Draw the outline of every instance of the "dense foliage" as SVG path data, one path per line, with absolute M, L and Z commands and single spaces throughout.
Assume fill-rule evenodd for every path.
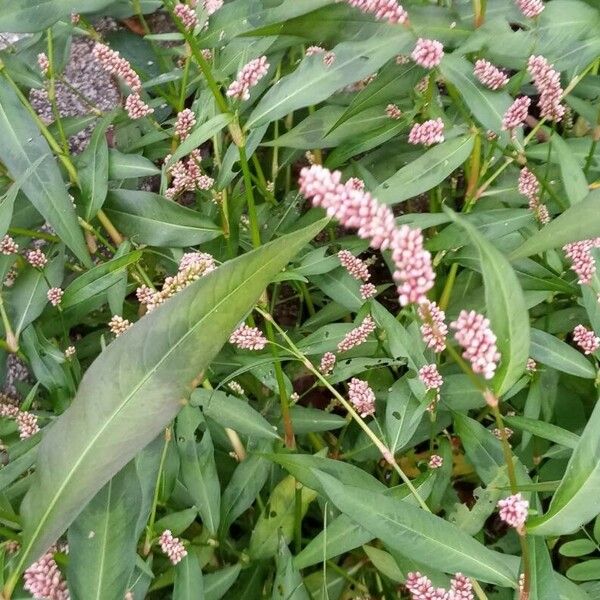
M 600 598 L 600 407 L 596 405 L 600 349 L 600 147 L 600 7 L 597 0 L 396 0 L 0 0 L 0 142 L 0 302 L 3 391 L 0 400 L 0 565 L 2 598 L 347 600 L 353 598 L 580 600 Z

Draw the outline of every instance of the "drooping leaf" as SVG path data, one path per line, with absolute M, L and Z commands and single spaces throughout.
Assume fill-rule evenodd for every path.
M 175 567 L 175 576 L 173 592 L 173 600 L 205 600 L 203 581 L 203 577 L 198 558 L 194 553 L 190 553 Z
M 588 194 L 588 184 L 583 170 L 573 156 L 569 148 L 561 136 L 554 132 L 551 138 L 552 149 L 557 153 L 561 176 L 561 180 L 565 189 L 566 195 L 570 205 L 572 206 L 582 201 Z
M 147 445 L 181 409 L 181 400 L 191 393 L 190 384 L 208 365 L 239 321 L 251 307 L 269 281 L 325 224 L 321 221 L 232 261 L 194 283 L 137 323 L 110 345 L 89 368 L 69 409 L 55 421 L 41 442 L 36 474 L 22 506 L 24 529 L 23 549 L 15 569 L 17 574 L 41 554 L 68 526 L 100 488 L 142 448 Z M 128 359 L 133 355 L 138 357 L 134 363 Z
M 241 565 L 237 563 L 237 565 L 226 567 L 218 571 L 204 575 L 204 590 L 205 600 L 219 600 L 224 597 L 224 596 L 237 579 L 241 569 Z
M 275 579 L 273 586 L 272 600 L 309 600 L 309 596 L 304 585 L 302 578 L 298 570 L 294 565 L 291 554 L 283 537 L 279 535 L 279 546 L 276 558 L 276 563 L 277 567 Z

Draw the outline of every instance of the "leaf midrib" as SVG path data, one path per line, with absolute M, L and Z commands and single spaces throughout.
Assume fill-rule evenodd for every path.
M 125 211 L 112 208 L 107 208 L 107 211 L 110 212 L 122 215 L 127 218 L 134 218 L 143 222 L 146 221 L 163 226 L 167 225 L 169 227 L 186 231 L 197 232 L 197 231 L 218 232 L 219 230 L 216 226 L 212 229 L 208 228 L 207 226 L 199 227 L 188 225 L 182 225 L 171 222 L 160 221 L 157 219 L 153 219 L 149 217 L 142 216 L 141 214 L 124 212 Z
M 172 346 L 152 369 L 147 373 L 133 390 L 127 395 L 125 399 L 103 424 L 96 435 L 92 438 L 86 449 L 82 452 L 73 467 L 65 478 L 63 483 L 54 496 L 47 504 L 48 508 L 40 519 L 29 543 L 21 554 L 21 559 L 15 571 L 21 571 L 24 561 L 38 536 L 68 484 L 74 476 L 93 446 L 113 421 L 138 392 L 181 344 L 216 311 L 242 288 L 246 285 L 248 281 L 264 270 L 279 257 L 276 256 L 268 260 L 255 271 L 250 274 L 237 286 L 220 301 L 216 304 L 192 327 L 184 334 L 176 344 Z

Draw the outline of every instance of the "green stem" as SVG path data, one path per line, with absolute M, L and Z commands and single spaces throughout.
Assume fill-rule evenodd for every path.
M 246 154 L 245 148 L 242 144 L 238 146 L 240 162 L 242 168 L 244 183 L 250 226 L 251 237 L 254 248 L 258 248 L 261 244 L 260 233 L 256 209 L 251 176 Z
M 47 29 L 47 41 L 49 68 L 48 75 L 49 79 L 48 98 L 50 102 L 56 125 L 58 130 L 62 145 L 63 152 L 67 155 L 69 155 L 69 144 L 63 128 L 61 117 L 56 100 L 56 83 L 54 61 L 54 55 L 53 38 L 51 29 Z

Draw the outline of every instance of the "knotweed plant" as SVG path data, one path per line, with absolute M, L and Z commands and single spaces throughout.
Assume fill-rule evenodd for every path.
M 390 0 L 189 0 L 63 2 L 0 0 L 0 386 L 1 598 L 134 600 L 172 598 L 249 599 L 580 600 L 600 598 L 600 410 L 598 399 L 600 344 L 600 36 L 600 6 L 593 0 L 404 1 Z

